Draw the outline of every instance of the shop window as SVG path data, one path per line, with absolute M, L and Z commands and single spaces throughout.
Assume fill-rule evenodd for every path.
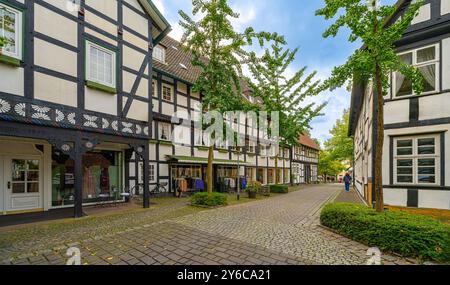
M 123 157 L 121 152 L 107 151 L 98 151 L 94 152 L 89 152 L 84 155 L 82 160 L 83 166 L 83 178 L 82 191 L 83 203 L 88 204 L 108 201 L 121 200 L 120 194 L 123 190 L 123 181 L 122 177 Z M 74 171 L 74 163 L 72 159 L 58 151 L 54 149 L 52 157 L 52 207 L 61 207 L 74 204 L 74 184 L 75 180 Z

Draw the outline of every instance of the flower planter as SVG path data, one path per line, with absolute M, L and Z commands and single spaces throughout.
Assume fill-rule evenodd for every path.
M 249 191 L 248 194 L 250 199 L 256 199 L 257 195 L 257 193 L 253 191 Z

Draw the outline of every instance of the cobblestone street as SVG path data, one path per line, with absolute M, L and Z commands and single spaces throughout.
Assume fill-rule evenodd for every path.
M 163 264 L 167 265 L 176 264 L 261 265 L 284 264 L 365 264 L 367 259 L 366 254 L 368 247 L 335 234 L 319 226 L 320 209 L 324 204 L 342 196 L 342 186 L 328 185 L 306 187 L 288 194 L 250 203 L 194 213 L 177 218 L 168 219 L 148 224 L 143 221 L 139 224 L 122 230 L 91 238 L 75 240 L 67 236 L 70 244 L 52 244 L 43 249 L 43 246 L 30 247 L 26 252 L 17 252 L 13 250 L 1 250 L 0 263 L 5 264 L 65 264 L 67 248 L 73 246 L 81 248 L 82 264 Z M 383 256 L 384 264 L 408 264 L 408 261 L 392 256 Z

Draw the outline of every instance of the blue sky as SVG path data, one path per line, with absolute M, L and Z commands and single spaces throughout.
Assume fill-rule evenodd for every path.
M 348 33 L 342 32 L 335 38 L 324 39 L 322 35 L 330 23 L 319 17 L 315 17 L 315 11 L 323 6 L 324 0 L 260 0 L 256 1 L 244 0 L 230 0 L 230 4 L 241 16 L 239 20 L 233 23 L 238 30 L 250 26 L 258 30 L 274 32 L 285 35 L 289 48 L 300 48 L 297 58 L 291 69 L 292 73 L 304 66 L 308 66 L 309 71 L 317 70 L 319 79 L 326 79 L 331 73 L 332 67 L 345 63 L 346 59 L 359 45 L 347 43 Z M 312 123 L 312 136 L 323 142 L 330 137 L 329 132 L 336 120 L 341 117 L 344 109 L 350 106 L 350 94 L 343 88 L 330 92 L 326 92 L 312 99 L 318 103 L 329 102 L 324 112 L 325 116 L 317 118 Z M 170 35 L 178 40 L 182 36 L 182 31 L 178 24 L 179 20 L 178 9 L 191 13 L 191 0 L 152 0 L 173 26 L 173 30 Z

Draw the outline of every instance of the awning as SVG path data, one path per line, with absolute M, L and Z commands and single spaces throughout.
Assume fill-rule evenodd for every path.
M 209 159 L 205 158 L 198 157 L 182 156 L 166 156 L 169 162 L 182 163 L 203 164 L 207 164 Z M 248 164 L 246 162 L 242 161 L 234 160 L 214 159 L 212 164 L 219 165 L 233 165 L 237 166 L 238 164 L 243 166 Z

